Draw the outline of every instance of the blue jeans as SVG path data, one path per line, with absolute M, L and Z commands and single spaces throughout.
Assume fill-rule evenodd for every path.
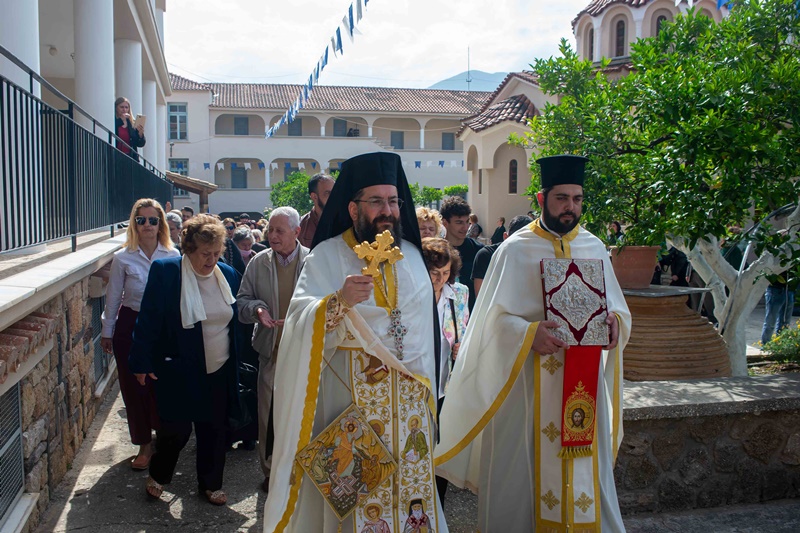
M 761 336 L 761 343 L 763 345 L 770 341 L 773 335 L 776 334 L 786 327 L 791 320 L 794 303 L 794 292 L 789 290 L 785 287 L 780 288 L 769 286 L 766 291 L 765 295 L 766 305 L 766 313 Z

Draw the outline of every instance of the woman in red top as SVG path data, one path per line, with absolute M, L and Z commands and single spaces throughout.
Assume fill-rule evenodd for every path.
M 123 142 L 117 142 L 117 148 L 138 162 L 138 148 L 143 147 L 146 143 L 144 132 L 144 127 L 141 123 L 138 127 L 134 127 L 131 117 L 130 103 L 126 97 L 119 97 L 115 102 L 115 133 Z

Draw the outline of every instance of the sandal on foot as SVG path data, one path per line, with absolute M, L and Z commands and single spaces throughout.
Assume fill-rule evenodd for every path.
M 213 491 L 207 490 L 204 493 L 206 498 L 211 504 L 221 506 L 227 504 L 227 497 L 224 491 L 220 490 Z
M 139 471 L 148 470 L 151 457 L 146 455 L 137 455 L 131 462 L 131 468 L 134 470 Z
M 153 499 L 160 499 L 163 492 L 163 486 L 157 482 L 151 477 L 148 477 L 146 483 L 146 492 L 149 497 Z

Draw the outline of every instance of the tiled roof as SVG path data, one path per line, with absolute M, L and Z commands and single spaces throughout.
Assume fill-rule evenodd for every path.
M 506 121 L 512 121 L 520 123 L 524 123 L 530 118 L 539 113 L 535 107 L 524 94 L 518 94 L 511 97 L 493 104 L 482 112 L 463 121 L 463 125 L 458 134 L 460 135 L 467 127 L 476 132 L 484 130 L 499 123 Z
M 587 13 L 592 16 L 598 15 L 608 7 L 614 4 L 625 4 L 634 7 L 641 7 L 652 0 L 592 0 L 588 6 L 578 13 L 574 20 L 573 18 L 572 25 L 574 26 L 577 21 L 583 14 Z
M 507 75 L 495 91 L 491 93 L 491 94 L 484 104 L 476 114 L 480 114 L 487 110 L 487 108 L 491 106 L 493 101 L 510 81 L 516 78 L 527 82 L 536 86 L 538 86 L 538 78 L 532 71 L 522 71 L 520 72 L 512 72 Z M 469 117 L 465 120 L 468 120 L 472 117 Z
M 370 87 L 326 86 L 320 85 L 314 88 L 308 101 L 304 106 L 304 110 L 328 110 L 356 112 L 444 113 L 449 114 L 470 115 L 476 113 L 486 101 L 490 92 Z M 294 102 L 302 87 L 301 85 L 213 83 L 209 85 L 215 96 L 211 107 L 222 108 L 249 108 L 285 110 Z
M 444 113 L 448 114 L 471 115 L 478 112 L 490 96 L 490 92 L 370 87 L 325 86 L 321 85 L 315 87 L 303 109 L 314 110 L 362 112 Z M 210 90 L 215 95 L 211 108 L 238 108 L 286 110 L 293 103 L 302 89 L 301 85 L 223 83 L 209 83 L 201 84 L 174 74 L 170 75 L 173 90 Z
M 202 84 L 194 81 L 172 73 L 169 73 L 172 90 L 183 91 L 207 91 L 211 90 L 208 84 Z

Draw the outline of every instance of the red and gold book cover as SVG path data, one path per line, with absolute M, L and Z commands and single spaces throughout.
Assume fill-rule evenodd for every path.
M 551 331 L 553 335 L 573 346 L 606 346 L 609 342 L 609 328 L 605 321 L 607 317 L 607 306 L 604 277 L 603 262 L 599 259 L 564 259 L 549 258 L 541 260 L 541 268 L 546 319 L 557 322 L 560 327 Z

